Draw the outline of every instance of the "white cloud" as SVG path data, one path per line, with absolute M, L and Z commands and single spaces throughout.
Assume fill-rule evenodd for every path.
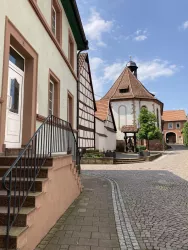
M 138 74 L 139 78 L 141 81 L 150 80 L 155 80 L 156 78 L 163 77 L 169 77 L 175 74 L 180 68 L 178 65 L 172 64 L 171 64 L 167 61 L 166 61 L 159 59 L 155 59 L 151 61 L 138 61 Z
M 186 21 L 180 26 L 180 30 L 181 29 L 185 30 L 188 29 L 188 21 Z
M 148 33 L 147 29 L 142 30 L 140 29 L 134 32 L 134 33 L 129 35 L 125 37 L 125 40 L 129 40 L 130 39 L 134 41 L 141 42 L 139 41 L 144 41 L 144 40 L 148 39 L 149 34 Z
M 147 29 L 143 30 L 137 30 L 133 35 L 133 40 L 138 41 L 143 41 L 147 39 L 148 39 L 148 34 Z
M 93 82 L 95 91 L 96 94 L 102 96 L 104 95 L 104 89 L 105 85 L 108 85 L 110 89 L 110 87 L 119 76 L 125 67 L 127 63 L 127 61 L 122 61 L 116 62 L 110 65 L 105 62 L 105 61 L 98 57 L 95 57 L 90 59 L 91 65 Z M 145 61 L 141 61 L 143 60 L 136 59 L 137 64 L 139 68 L 138 69 L 138 79 L 145 82 L 154 80 L 161 77 L 168 77 L 172 76 L 181 69 L 181 66 L 179 66 L 175 64 L 171 64 L 170 62 L 160 59 L 156 59 Z
M 106 46 L 105 42 L 103 41 L 102 36 L 103 34 L 109 32 L 111 29 L 113 25 L 113 21 L 107 21 L 103 19 L 100 15 L 101 14 L 94 9 L 91 9 L 91 14 L 87 22 L 84 26 L 85 31 L 87 36 L 88 36 L 89 40 L 94 41 L 96 42 L 98 46 Z
M 145 35 L 139 35 L 141 36 L 136 36 L 134 39 L 134 40 L 139 41 L 143 41 L 147 39 L 148 37 Z

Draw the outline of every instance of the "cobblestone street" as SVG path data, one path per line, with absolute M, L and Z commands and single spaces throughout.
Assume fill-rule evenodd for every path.
M 83 165 L 82 167 L 84 175 L 92 175 L 105 176 L 115 183 L 117 183 L 117 190 L 120 189 L 118 200 L 123 199 L 124 207 L 122 210 L 124 217 L 125 227 L 123 230 L 123 225 L 120 225 L 126 243 L 126 235 L 130 236 L 131 244 L 126 245 L 123 249 L 162 250 L 172 250 L 183 249 L 188 250 L 188 166 L 188 152 L 182 148 L 177 147 L 176 150 L 170 152 L 153 162 L 128 165 L 120 165 L 104 166 L 94 165 L 96 166 Z M 118 214 L 121 222 L 121 213 Z M 127 228 L 131 229 L 127 234 Z

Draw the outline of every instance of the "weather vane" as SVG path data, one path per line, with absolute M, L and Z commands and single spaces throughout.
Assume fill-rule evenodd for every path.
M 132 60 L 132 56 L 130 56 L 130 62 Z

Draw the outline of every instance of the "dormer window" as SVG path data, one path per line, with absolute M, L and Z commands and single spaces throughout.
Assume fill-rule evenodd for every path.
M 59 0 L 52 0 L 51 19 L 51 28 L 53 33 L 60 45 L 61 45 L 62 37 L 61 38 L 62 34 L 62 10 L 60 5 L 58 1 Z
M 120 89 L 119 92 L 122 93 L 128 93 L 129 92 L 129 88 L 123 88 L 125 89 Z

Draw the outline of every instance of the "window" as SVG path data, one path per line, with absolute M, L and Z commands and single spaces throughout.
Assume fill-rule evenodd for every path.
M 52 0 L 51 18 L 51 28 L 54 35 L 59 43 L 60 45 L 62 41 L 62 10 L 60 5 L 58 1 L 59 0 Z
M 128 93 L 129 91 L 129 86 L 128 88 L 122 89 L 119 90 L 120 93 Z
M 50 79 L 50 83 L 49 86 L 50 84 L 49 89 L 49 116 L 50 114 L 53 115 L 54 113 L 54 84 Z
M 71 65 L 74 70 L 74 41 L 71 34 L 69 34 L 69 43 L 68 54 L 68 58 Z
M 68 94 L 67 109 L 67 120 L 72 126 L 73 128 L 73 97 L 69 92 Z
M 146 105 L 144 105 L 140 108 L 142 109 L 145 108 L 143 109 L 148 109 Z
M 119 129 L 123 128 L 121 127 L 127 125 L 127 110 L 125 106 L 120 106 L 118 111 L 119 115 Z
M 168 123 L 168 129 L 173 129 L 173 123 L 171 122 L 172 123 Z
M 56 26 L 57 19 L 57 16 L 56 11 L 53 5 L 52 8 L 52 31 L 56 37 L 56 28 L 57 24 Z
M 180 129 L 180 123 L 176 123 L 176 128 L 179 129 Z
M 53 115 L 57 117 L 59 117 L 60 109 L 60 81 L 50 69 L 49 76 L 49 87 L 48 104 L 48 113 L 49 115 Z

